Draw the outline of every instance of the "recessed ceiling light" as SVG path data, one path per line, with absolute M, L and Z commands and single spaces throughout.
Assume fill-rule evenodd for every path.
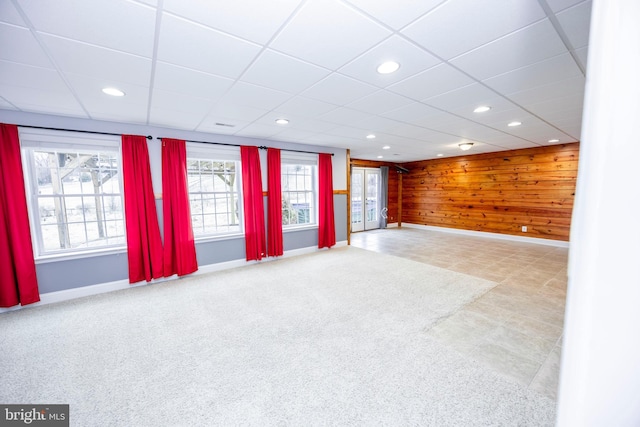
M 373 134 L 370 134 L 365 137 L 368 139 L 374 139 L 377 137 Z
M 443 155 L 444 154 L 441 153 L 437 154 L 437 157 L 442 157 Z
M 486 112 L 492 109 L 491 108 L 490 106 L 480 106 L 475 109 L 474 110 L 475 113 L 479 113 Z
M 391 148 L 390 146 L 386 145 L 382 147 L 382 149 L 387 150 Z
M 280 125 L 285 125 L 289 123 L 289 121 L 288 119 L 280 118 L 278 119 L 276 119 L 275 122 Z
M 474 144 L 472 143 L 461 143 L 460 145 L 459 143 L 459 148 L 464 151 L 471 149 Z
M 551 139 L 547 141 L 550 143 L 554 143 L 559 142 L 559 139 Z
M 513 127 L 520 126 L 522 123 L 518 121 L 513 121 L 509 123 L 508 124 L 509 127 Z
M 382 159 L 383 157 L 384 156 L 380 155 L 376 157 L 379 159 Z
M 394 72 L 398 70 L 400 66 L 401 65 L 396 62 L 392 61 L 388 61 L 378 66 L 377 71 L 378 73 L 383 74 L 389 74 Z
M 102 89 L 103 94 L 104 93 L 112 96 L 121 97 L 125 95 L 125 94 L 123 91 L 116 88 L 110 87 L 106 87 Z

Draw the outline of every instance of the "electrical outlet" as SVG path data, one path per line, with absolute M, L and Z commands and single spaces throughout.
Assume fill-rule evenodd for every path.
M 527 226 L 522 226 L 522 232 L 527 232 L 528 229 Z

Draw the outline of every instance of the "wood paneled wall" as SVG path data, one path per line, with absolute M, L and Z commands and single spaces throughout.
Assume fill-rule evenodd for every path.
M 578 168 L 579 142 L 558 145 L 407 163 L 401 164 L 411 172 L 403 176 L 402 201 L 402 223 L 410 223 L 559 240 L 568 241 Z M 527 232 L 522 232 L 522 226 L 527 226 Z
M 398 175 L 394 166 L 395 163 L 374 161 L 355 159 L 351 159 L 351 166 L 360 167 L 378 168 L 382 166 L 389 166 L 388 199 L 387 223 L 394 223 L 398 221 Z

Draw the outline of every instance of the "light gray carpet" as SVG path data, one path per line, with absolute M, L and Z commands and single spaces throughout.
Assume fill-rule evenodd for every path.
M 297 257 L 18 311 L 0 315 L 0 403 L 69 403 L 72 426 L 113 426 L 280 425 L 305 426 L 383 425 L 460 426 L 497 425 L 553 425 L 554 402 L 504 378 L 427 337 L 425 330 L 493 287 L 495 283 L 400 258 L 351 247 L 344 247 Z

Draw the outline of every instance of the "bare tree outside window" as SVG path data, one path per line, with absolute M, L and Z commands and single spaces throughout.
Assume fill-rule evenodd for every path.
M 85 248 L 97 248 L 125 244 L 125 233 L 122 197 L 120 189 L 119 162 L 117 153 L 89 153 L 52 150 L 26 150 L 31 161 L 35 180 L 32 184 L 38 215 L 38 237 L 42 254 Z

